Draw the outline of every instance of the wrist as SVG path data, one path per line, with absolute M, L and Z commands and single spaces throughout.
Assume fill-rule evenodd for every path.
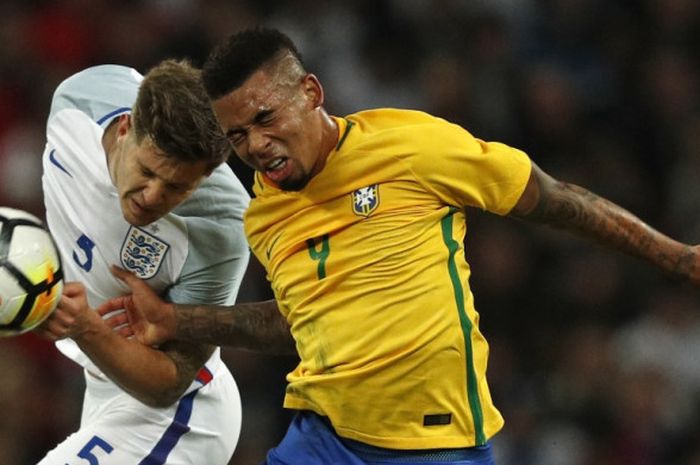
M 96 312 L 90 311 L 84 325 L 74 332 L 69 337 L 81 346 L 92 343 L 99 340 L 106 335 L 112 332 L 111 330 L 97 314 Z

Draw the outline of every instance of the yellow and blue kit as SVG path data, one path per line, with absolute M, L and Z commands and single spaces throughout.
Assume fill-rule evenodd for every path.
M 465 207 L 475 207 L 502 215 L 507 214 L 521 196 L 530 175 L 531 162 L 525 153 L 500 143 L 481 141 L 459 126 L 419 111 L 376 109 L 334 119 L 339 126 L 338 144 L 328 157 L 324 168 L 300 191 L 282 191 L 257 172 L 254 189 L 255 195 L 245 216 L 245 229 L 251 248 L 265 268 L 281 310 L 289 322 L 301 360 L 289 375 L 284 407 L 310 411 L 328 417 L 339 436 L 379 447 L 396 449 L 462 448 L 482 445 L 503 426 L 503 419 L 491 400 L 486 378 L 488 345 L 481 333 L 469 283 L 470 269 L 462 248 L 466 232 Z

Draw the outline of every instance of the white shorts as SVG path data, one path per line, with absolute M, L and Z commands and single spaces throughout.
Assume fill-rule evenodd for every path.
M 178 465 L 227 465 L 239 439 L 241 424 L 241 404 L 238 390 L 232 375 L 221 361 L 216 368 L 212 378 L 204 385 L 187 393 L 175 404 L 167 408 L 152 408 L 136 400 L 109 381 L 86 372 L 86 388 L 80 429 L 67 438 L 48 454 L 38 465 Z

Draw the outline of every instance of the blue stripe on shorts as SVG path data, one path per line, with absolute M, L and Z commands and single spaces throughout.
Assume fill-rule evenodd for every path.
M 312 412 L 302 411 L 295 416 L 285 436 L 279 445 L 269 451 L 266 461 L 261 465 L 410 465 L 495 465 L 490 444 L 476 447 L 452 449 L 410 450 L 398 450 L 381 448 L 350 440 L 340 438 L 326 419 Z
M 191 429 L 188 425 L 191 416 L 194 398 L 199 390 L 195 390 L 185 396 L 179 401 L 173 421 L 169 426 L 149 455 L 142 460 L 138 465 L 165 465 L 168 456 L 177 444 L 180 438 Z

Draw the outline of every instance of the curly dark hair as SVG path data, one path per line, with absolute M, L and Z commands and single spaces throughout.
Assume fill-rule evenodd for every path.
M 225 136 L 216 118 L 202 83 L 200 70 L 192 66 L 188 61 L 170 60 L 163 61 L 148 71 L 141 84 L 136 101 L 132 110 L 132 120 L 136 141 L 140 144 L 145 137 L 149 137 L 158 150 L 162 151 L 165 156 L 188 162 L 206 161 L 211 169 L 226 161 L 232 152 L 232 148 Z
M 302 56 L 293 42 L 287 35 L 275 29 L 258 27 L 241 31 L 232 35 L 225 41 L 213 49 L 206 60 L 202 70 L 202 77 L 206 91 L 211 99 L 215 100 L 226 95 L 243 84 L 253 73 L 274 58 L 286 52 L 291 53 L 303 68 Z

